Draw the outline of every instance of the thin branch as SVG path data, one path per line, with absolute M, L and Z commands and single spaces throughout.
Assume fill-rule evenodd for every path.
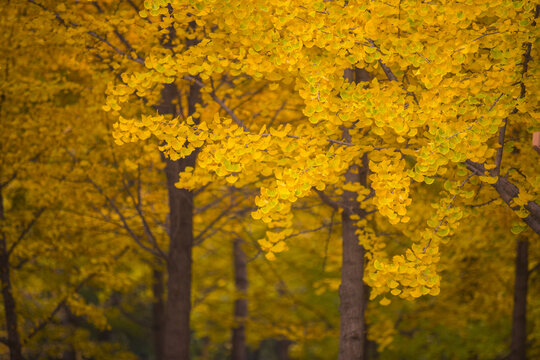
M 334 222 L 334 218 L 336 211 L 337 213 L 336 209 L 334 209 L 331 215 L 330 222 L 328 230 L 328 234 L 325 241 L 324 255 L 322 267 L 322 271 L 324 274 L 326 265 L 328 254 L 328 248 L 330 240 L 332 233 Z
M 161 258 L 161 254 L 143 244 L 139 238 L 134 232 L 128 224 L 126 219 L 123 214 L 116 205 L 113 200 L 106 195 L 101 187 L 97 184 L 89 177 L 87 179 L 106 200 L 119 217 L 122 223 L 124 228 L 140 247 L 145 250 L 149 252 L 159 258 Z
M 519 196 L 519 188 L 511 182 L 505 177 L 499 176 L 498 181 L 490 186 L 493 186 L 500 196 L 513 210 L 519 209 L 519 206 L 510 205 L 513 199 Z M 534 201 L 530 201 L 524 205 L 525 209 L 529 212 L 528 216 L 522 219 L 534 232 L 540 235 L 540 205 Z M 465 163 L 468 169 L 475 175 L 484 176 L 485 168 L 484 164 L 474 162 L 470 160 L 466 160 Z
M 138 15 L 140 11 L 137 5 L 131 0 L 126 0 L 132 8 L 136 11 L 137 15 Z M 145 19 L 147 22 L 152 23 L 152 22 L 147 16 Z
M 398 81 L 396 76 L 393 73 L 390 68 L 383 63 L 382 60 L 379 60 L 379 63 L 385 74 L 390 81 Z
M 540 262 L 538 263 L 528 271 L 529 276 L 533 273 L 539 269 L 540 269 Z
M 68 294 L 61 300 L 48 316 L 32 329 L 24 341 L 26 342 L 34 336 L 46 326 L 54 317 L 62 307 L 66 305 L 66 303 L 69 298 L 70 294 Z M 73 290 L 72 294 L 78 293 L 84 285 L 99 273 L 95 272 L 88 275 L 78 283 L 76 287 Z M 116 255 L 114 256 L 114 260 L 117 260 L 130 248 L 126 246 Z
M 142 65 L 146 65 L 144 59 L 139 57 L 135 58 L 130 54 L 127 54 L 123 51 L 111 43 L 105 38 L 93 31 L 87 31 L 86 33 L 102 42 L 107 45 L 111 48 L 117 53 L 121 55 Z M 36 5 L 46 11 L 54 13 L 59 22 L 68 27 L 68 23 L 55 11 L 52 11 L 43 5 L 38 3 L 34 0 L 26 0 Z M 70 25 L 74 27 L 79 27 L 79 24 L 73 22 L 69 22 L 69 26 Z
M 500 147 L 497 149 L 495 163 L 495 167 L 492 172 L 492 176 L 498 176 L 500 175 L 500 171 L 503 154 L 505 137 L 505 133 L 508 121 L 508 118 L 504 118 L 503 121 L 503 126 L 500 128 L 499 133 L 498 142 Z
M 268 128 L 270 128 L 273 124 L 279 114 L 285 107 L 287 103 L 287 100 L 284 100 L 281 106 L 277 109 L 272 118 L 270 122 L 267 127 Z
M 393 73 L 390 68 L 383 63 L 382 60 L 379 59 L 379 64 L 383 70 L 389 81 L 398 81 L 397 78 Z M 367 41 L 381 53 L 382 53 L 380 49 L 375 43 L 372 39 L 366 39 Z
M 132 322 L 137 325 L 143 328 L 151 328 L 151 323 L 149 320 L 143 319 L 142 320 L 135 316 L 134 316 L 127 311 L 125 309 L 120 302 L 114 305 L 119 309 L 120 312 L 124 317 Z
M 151 230 L 142 211 L 141 206 L 141 197 L 140 174 L 140 167 L 138 168 L 137 195 L 139 201 L 137 202 L 131 192 L 128 185 L 125 181 L 125 177 L 122 177 L 122 182 L 125 190 L 128 195 L 132 201 L 133 205 L 135 208 L 143 226 L 146 235 L 152 244 L 155 250 L 159 253 L 161 258 L 167 260 L 167 256 L 159 246 L 156 239 Z
M 244 131 L 248 132 L 249 130 L 244 124 L 236 115 L 233 110 L 230 109 L 224 102 L 224 101 L 217 96 L 213 90 L 210 94 L 213 100 L 221 106 L 237 124 L 238 125 L 244 129 Z M 189 81 L 191 81 L 195 83 L 201 87 L 202 88 L 206 86 L 204 83 L 197 79 L 191 76 L 187 75 L 183 77 L 183 78 Z
M 31 220 L 23 230 L 18 237 L 16 241 L 14 241 L 7 252 L 7 256 L 9 259 L 9 257 L 15 248 L 23 239 L 35 224 L 44 211 L 45 211 L 46 207 L 41 207 L 34 215 L 33 219 Z
M 0 189 L 1 189 L 8 185 L 17 177 L 17 172 L 15 172 L 4 182 L 0 183 Z
M 499 198 L 493 198 L 483 203 L 478 204 L 474 204 L 468 205 L 467 206 L 471 208 L 480 207 L 487 205 L 498 199 Z
M 198 245 L 200 241 L 204 234 L 208 231 L 218 222 L 229 213 L 231 209 L 235 207 L 238 203 L 237 202 L 233 202 L 212 220 L 194 239 L 194 244 Z
M 334 209 L 334 211 L 338 211 L 340 207 L 339 203 L 330 198 L 327 194 L 322 191 L 315 189 L 316 193 L 318 194 L 322 201 Z

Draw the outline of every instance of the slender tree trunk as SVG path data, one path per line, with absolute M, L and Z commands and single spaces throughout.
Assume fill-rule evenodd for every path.
M 526 360 L 526 342 L 527 338 L 526 325 L 526 310 L 527 302 L 528 280 L 528 239 L 521 238 L 517 240 L 516 256 L 515 275 L 514 298 L 514 302 L 512 328 L 512 334 L 511 351 L 510 360 Z
M 155 360 L 163 360 L 164 342 L 165 318 L 164 289 L 163 271 L 157 269 L 153 269 L 153 281 L 152 285 L 153 291 L 153 302 L 152 306 L 153 320 L 153 335 L 154 357 Z
M 351 220 L 349 215 L 345 210 L 342 214 L 342 240 L 343 246 L 341 284 L 339 289 L 340 301 L 340 327 L 339 360 L 364 360 L 364 334 L 365 330 L 364 319 L 364 298 L 363 294 L 364 290 L 362 285 L 364 268 L 364 251 L 363 247 L 359 245 L 357 236 L 355 233 L 356 228 L 354 224 L 356 220 Z
M 69 310 L 65 305 L 59 312 L 58 315 L 61 323 L 67 328 L 69 333 L 73 333 L 78 325 L 75 317 Z M 67 349 L 63 353 L 62 360 L 77 360 L 77 354 L 72 344 L 67 344 Z
M 193 208 L 193 195 L 189 190 L 175 188 L 175 184 L 178 180 L 178 174 L 184 170 L 186 166 L 194 166 L 194 157 L 176 161 L 166 160 L 166 169 L 170 211 L 169 219 L 170 223 L 169 230 L 170 241 L 167 266 L 168 274 L 167 288 L 168 292 L 166 308 L 166 328 L 164 354 L 166 360 L 185 360 L 189 359 L 190 330 L 191 290 L 192 263 L 193 224 L 192 220 Z
M 18 330 L 16 306 L 12 291 L 10 274 L 9 257 L 5 234 L 2 232 L 0 235 L 0 280 L 2 288 L 2 293 L 8 338 L 7 339 L 10 355 L 10 360 L 22 360 L 22 350 L 20 338 Z M 2 195 L 0 192 L 0 221 L 5 221 Z
M 190 321 L 191 299 L 192 259 L 193 233 L 193 193 L 185 189 L 180 189 L 175 186 L 179 178 L 179 173 L 183 172 L 187 166 L 195 167 L 197 152 L 193 153 L 185 158 L 174 161 L 167 159 L 165 168 L 169 200 L 169 236 L 170 240 L 167 265 L 168 279 L 167 283 L 166 328 L 164 350 L 164 359 L 169 360 L 188 360 L 190 356 Z M 179 97 L 178 89 L 175 84 L 165 84 L 162 93 L 162 103 L 158 107 L 158 111 L 162 114 L 171 114 L 176 117 L 176 105 L 172 102 Z M 196 84 L 192 84 L 189 89 L 188 100 L 188 115 L 195 113 L 195 105 L 201 102 L 200 87 Z
M 366 340 L 365 310 L 367 306 L 368 297 L 366 293 L 366 288 L 363 282 L 365 249 L 359 243 L 359 239 L 356 233 L 355 221 L 349 217 L 354 214 L 364 217 L 366 212 L 361 209 L 357 200 L 357 193 L 344 191 L 342 198 L 342 257 L 341 284 L 339 289 L 340 301 L 340 321 L 339 360 L 365 360 Z M 346 182 L 356 182 L 367 187 L 368 158 L 366 153 L 362 158 L 362 166 L 354 165 L 350 166 L 345 176 Z M 345 69 L 344 77 L 346 81 L 357 83 L 370 80 L 370 75 L 365 69 Z M 348 129 L 344 129 L 343 136 L 346 141 L 351 141 Z
M 232 360 L 246 360 L 247 358 L 246 340 L 245 329 L 245 321 L 248 315 L 248 308 L 247 291 L 248 287 L 247 266 L 247 261 L 246 256 L 241 246 L 243 240 L 239 239 L 235 239 L 233 245 L 234 269 L 234 277 L 235 289 L 239 297 L 234 301 L 234 315 L 236 324 L 232 334 Z
M 367 302 L 363 280 L 365 250 L 359 243 L 355 223 L 350 217 L 353 213 L 361 214 L 362 212 L 356 200 L 356 194 L 345 190 L 343 197 L 344 208 L 342 214 L 342 242 L 343 246 L 342 254 L 341 284 L 339 289 L 340 301 L 340 331 L 339 360 L 365 360 L 365 323 L 364 314 Z M 367 157 L 363 156 L 364 167 L 353 166 L 347 171 L 346 182 L 359 182 L 364 185 L 366 184 Z
M 282 340 L 277 340 L 276 344 L 277 354 L 277 359 L 280 360 L 289 360 L 289 349 L 292 343 L 293 342 L 287 339 L 280 339 Z

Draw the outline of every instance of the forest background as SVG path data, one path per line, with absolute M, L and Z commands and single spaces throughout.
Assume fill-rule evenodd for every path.
M 538 5 L 531 1 L 376 1 L 104 0 L 98 1 L 4 0 L 0 17 L 0 278 L 2 290 L 0 357 L 8 359 L 372 359 L 529 359 L 540 358 L 540 203 L 540 125 L 538 119 Z

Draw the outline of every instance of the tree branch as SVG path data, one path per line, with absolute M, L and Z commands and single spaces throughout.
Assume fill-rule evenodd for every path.
M 124 228 L 128 233 L 135 241 L 141 248 L 149 252 L 155 256 L 161 259 L 161 254 L 143 244 L 139 238 L 134 232 L 128 224 L 126 219 L 123 214 L 116 205 L 113 200 L 108 197 L 104 192 L 102 188 L 97 184 L 89 177 L 87 177 L 87 181 L 89 181 L 96 189 L 107 201 L 111 207 L 116 213 L 119 217 L 122 223 Z
M 504 125 L 500 128 L 499 133 L 498 141 L 499 145 L 499 148 L 497 149 L 495 162 L 495 168 L 491 171 L 492 176 L 498 176 L 500 175 L 500 171 L 503 154 L 505 137 L 505 133 L 508 121 L 508 118 L 504 118 L 503 121 Z
M 122 182 L 125 190 L 128 195 L 132 201 L 133 205 L 135 208 L 143 226 L 144 231 L 147 237 L 152 244 L 154 248 L 159 254 L 161 258 L 167 260 L 167 256 L 159 246 L 156 239 L 151 230 L 142 211 L 141 206 L 141 198 L 140 175 L 140 167 L 138 167 L 138 171 L 137 192 L 138 201 L 137 202 L 129 189 L 124 177 L 122 175 Z
M 48 316 L 32 329 L 26 338 L 24 342 L 25 343 L 34 336 L 46 326 L 54 317 L 62 307 L 66 305 L 67 300 L 68 300 L 70 295 L 68 294 L 61 300 Z M 88 275 L 77 284 L 72 293 L 73 294 L 78 293 L 85 284 L 98 274 L 98 272 L 95 272 Z M 126 246 L 116 255 L 114 256 L 114 260 L 118 260 L 130 247 Z
M 510 206 L 511 201 L 519 195 L 519 188 L 511 182 L 505 177 L 499 177 L 496 183 L 492 185 L 499 194 L 502 199 L 514 210 L 518 210 L 519 206 Z M 534 201 L 530 201 L 523 206 L 530 213 L 527 217 L 522 219 L 534 232 L 540 235 L 540 206 Z M 483 176 L 485 171 L 484 164 L 476 163 L 470 160 L 466 160 L 465 163 L 468 169 L 476 175 Z
M 1 183 L 0 184 L 0 189 L 1 189 L 6 186 L 17 177 L 17 173 L 16 171 L 8 178 L 9 179 L 5 181 Z
M 34 215 L 33 219 L 30 222 L 23 230 L 18 237 L 17 240 L 12 243 L 8 251 L 7 250 L 7 255 L 8 259 L 9 257 L 15 248 L 22 240 L 35 224 L 46 208 L 47 207 L 41 207 Z
M 338 211 L 340 207 L 339 203 L 336 201 L 330 198 L 327 194 L 322 191 L 315 189 L 316 192 L 324 203 L 328 205 L 336 211 Z

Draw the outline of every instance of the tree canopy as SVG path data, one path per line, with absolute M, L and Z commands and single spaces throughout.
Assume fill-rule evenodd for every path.
M 481 358 L 534 356 L 539 353 L 537 278 L 540 225 L 540 164 L 534 140 L 538 133 L 538 5 L 531 1 L 346 1 L 234 0 L 57 2 L 46 0 L 11 0 L 1 14 L 0 155 L 0 263 L 4 317 L 0 338 L 11 358 L 150 358 L 154 359 L 221 358 L 361 358 Z

